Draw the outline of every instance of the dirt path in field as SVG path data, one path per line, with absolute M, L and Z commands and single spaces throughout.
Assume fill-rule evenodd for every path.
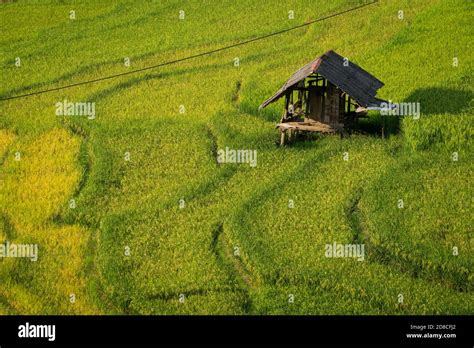
M 232 247 L 226 238 L 223 223 L 219 223 L 214 231 L 211 246 L 218 262 L 227 272 L 231 280 L 238 286 L 238 290 L 242 291 L 245 294 L 246 300 L 242 307 L 245 314 L 251 314 L 253 305 L 251 299 L 250 290 L 256 288 L 256 285 L 250 273 L 245 267 L 239 255 L 236 255 Z
M 350 200 L 349 205 L 346 209 L 346 214 L 348 221 L 350 227 L 353 233 L 353 243 L 357 244 L 362 243 L 364 239 L 363 232 L 363 228 L 361 224 L 360 218 L 359 203 L 362 197 L 363 192 L 361 188 L 355 189 L 355 192 Z
M 89 231 L 89 235 L 86 244 L 87 253 L 84 257 L 84 261 L 82 267 L 86 278 L 90 284 L 93 284 L 94 293 L 88 293 L 91 300 L 99 310 L 109 313 L 121 313 L 122 309 L 116 307 L 108 298 L 103 288 L 101 275 L 97 269 L 95 260 L 97 247 L 98 233 L 97 227 L 84 220 L 65 215 L 54 216 L 53 223 L 56 225 L 68 225 L 79 224 Z M 79 164 L 82 169 L 82 173 L 76 189 L 71 193 L 70 198 L 78 200 L 87 184 L 90 178 L 91 169 L 92 165 L 90 153 L 91 151 L 88 132 L 75 122 L 63 122 L 62 127 L 81 139 L 79 158 Z

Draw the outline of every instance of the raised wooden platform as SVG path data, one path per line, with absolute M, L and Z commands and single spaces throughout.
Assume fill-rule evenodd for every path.
M 324 123 L 318 122 L 287 122 L 285 123 L 281 123 L 277 124 L 277 128 L 281 130 L 286 130 L 290 129 L 295 130 L 301 130 L 313 132 L 332 133 L 339 131 L 339 127 L 335 127 Z
M 288 131 L 288 140 L 291 141 L 293 134 L 299 131 L 309 132 L 330 133 L 337 133 L 344 134 L 344 130 L 342 126 L 338 125 L 331 125 L 315 121 L 313 122 L 287 122 L 279 123 L 276 127 L 280 129 L 281 137 L 280 145 L 284 145 L 287 131 Z

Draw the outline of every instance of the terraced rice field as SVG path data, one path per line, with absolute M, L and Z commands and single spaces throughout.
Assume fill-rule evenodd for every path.
M 474 314 L 473 158 L 473 2 L 458 0 L 382 0 L 377 4 L 280 35 L 194 59 L 86 85 L 0 102 L 0 241 L 39 245 L 38 261 L 21 258 L 0 258 L 0 314 Z M 21 1 L 0 4 L 1 78 L 0 99 L 130 71 L 208 51 L 287 28 L 360 5 L 362 1 L 247 1 L 44 1 Z M 421 119 L 391 117 L 384 140 L 379 134 L 381 117 L 374 111 L 348 139 L 325 135 L 279 148 L 276 126 L 282 112 L 282 101 L 260 111 L 258 105 L 280 87 L 292 72 L 330 48 L 346 56 L 385 82 L 380 98 L 421 103 Z M 224 148 L 257 150 L 257 166 L 216 162 L 217 151 Z M 95 103 L 95 117 L 56 115 L 56 104 L 65 100 Z M 325 257 L 326 244 L 365 244 L 365 259 Z

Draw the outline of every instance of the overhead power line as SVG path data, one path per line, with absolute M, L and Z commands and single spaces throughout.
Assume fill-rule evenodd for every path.
M 106 76 L 94 79 L 48 89 L 17 95 L 7 97 L 0 99 L 0 101 L 3 101 L 22 98 L 70 88 L 94 83 L 141 72 L 177 63 L 212 54 L 261 40 L 274 36 L 282 34 L 298 29 L 335 17 L 372 5 L 378 2 L 378 0 L 374 0 L 374 1 L 355 7 L 323 17 L 286 29 L 274 32 L 226 46 L 189 56 L 174 60 L 168 61 L 154 65 L 121 73 Z

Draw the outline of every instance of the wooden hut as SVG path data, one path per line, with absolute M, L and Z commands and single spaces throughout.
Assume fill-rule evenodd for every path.
M 260 105 L 260 109 L 285 96 L 285 102 L 284 111 L 278 127 L 281 133 L 281 144 L 284 145 L 287 132 L 290 141 L 293 134 L 301 131 L 329 133 L 338 132 L 343 135 L 347 127 L 356 122 L 358 118 L 366 116 L 368 109 L 380 109 L 380 104 L 385 101 L 375 97 L 377 91 L 385 84 L 355 64 L 331 50 L 316 58 L 295 72 L 285 84 L 272 96 Z

